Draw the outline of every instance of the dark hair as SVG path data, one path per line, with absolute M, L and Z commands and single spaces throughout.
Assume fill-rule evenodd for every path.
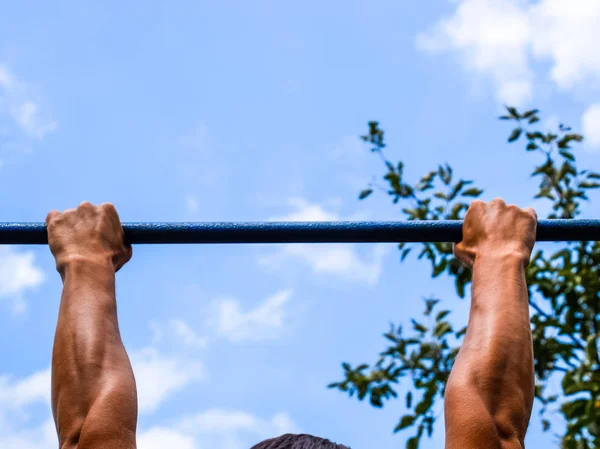
M 326 439 L 320 438 L 305 434 L 286 434 L 276 438 L 266 440 L 252 447 L 251 449 L 351 449 L 346 446 L 334 443 Z

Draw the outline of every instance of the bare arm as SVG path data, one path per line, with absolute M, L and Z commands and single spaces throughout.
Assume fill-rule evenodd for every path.
M 473 267 L 473 281 L 471 307 L 467 332 L 449 379 L 445 397 L 446 449 L 518 449 L 523 447 L 532 407 L 534 392 L 533 354 L 525 271 L 535 239 L 535 213 L 506 205 L 500 199 L 488 204 L 480 202 L 474 203 L 471 215 L 466 217 L 463 232 L 463 242 L 455 247 L 456 255 Z
M 57 268 L 63 280 L 63 289 L 55 338 L 52 362 L 52 407 L 61 449 L 134 449 L 137 415 L 137 397 L 134 376 L 119 333 L 115 291 L 115 271 L 132 256 L 130 248 L 128 256 L 115 242 L 119 239 L 116 217 L 107 218 L 115 209 L 104 205 L 96 208 L 88 203 L 82 203 L 77 211 L 69 210 L 63 214 L 53 213 L 47 220 L 50 244 L 57 261 Z

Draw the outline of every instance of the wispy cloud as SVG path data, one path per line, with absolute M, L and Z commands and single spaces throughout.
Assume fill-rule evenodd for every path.
M 600 151 L 600 104 L 594 104 L 585 111 L 582 117 L 582 131 L 585 138 L 584 142 L 584 146 L 590 150 L 595 151 Z
M 31 98 L 30 90 L 25 82 L 16 78 L 9 70 L 6 66 L 0 65 L 0 99 L 3 106 L 0 110 L 0 113 L 5 114 L 11 117 L 17 127 L 28 136 L 35 139 L 41 140 L 48 134 L 56 130 L 59 123 L 41 112 L 39 104 Z
M 0 413 L 5 413 L 11 411 L 17 410 L 35 403 L 41 403 L 50 405 L 50 379 L 51 377 L 50 368 L 35 372 L 27 377 L 14 379 L 7 375 L 0 375 Z
M 26 310 L 25 293 L 30 290 L 35 290 L 45 281 L 46 277 L 45 273 L 35 264 L 35 254 L 31 251 L 20 252 L 9 246 L 0 246 L 0 299 L 6 299 L 12 302 L 14 313 L 21 313 Z
M 0 376 L 0 430 L 0 447 L 4 448 L 43 449 L 54 449 L 58 443 L 53 422 L 50 415 L 50 394 L 51 378 L 50 367 L 33 373 L 28 376 L 17 378 L 4 374 Z M 37 423 L 31 419 L 31 410 L 43 405 L 47 411 L 44 422 Z
M 195 438 L 192 436 L 185 434 L 177 429 L 163 426 L 155 426 L 141 432 L 137 437 L 137 449 L 162 449 L 166 448 L 175 449 L 201 449 L 196 445 Z
M 300 429 L 287 413 L 281 412 L 269 418 L 262 418 L 248 411 L 225 409 L 210 409 L 173 418 L 168 424 L 152 426 L 139 430 L 137 440 L 139 449 L 157 449 L 167 447 L 175 449 L 200 449 L 209 447 L 215 449 L 246 449 L 260 441 L 287 433 L 299 433 Z M 0 447 L 26 449 L 54 449 L 58 443 L 55 427 L 50 412 L 50 368 L 20 379 L 14 379 L 5 375 L 0 377 Z M 133 355 L 135 372 L 138 385 L 140 412 L 145 413 L 155 409 L 158 404 L 188 380 L 190 371 L 179 364 L 159 355 L 153 350 L 144 350 Z M 30 422 L 30 411 L 38 404 L 44 405 L 47 410 L 43 419 L 37 425 Z M 19 425 L 14 425 L 15 418 L 20 416 Z M 10 414 L 11 422 L 7 421 Z M 138 362 L 141 357 L 142 365 Z
M 262 418 L 248 411 L 224 409 L 210 409 L 199 413 L 183 416 L 167 426 L 155 426 L 141 432 L 138 437 L 138 449 L 156 449 L 166 447 L 177 449 L 201 449 L 205 448 L 218 449 L 246 449 L 265 439 L 276 437 L 286 433 L 300 433 L 300 429 L 285 412 L 281 412 L 270 418 Z
M 216 299 L 213 303 L 213 311 L 214 317 L 209 320 L 215 323 L 217 333 L 233 342 L 250 341 L 257 342 L 276 338 L 284 328 L 284 320 L 286 316 L 286 306 L 289 302 L 293 292 L 292 290 L 282 290 L 267 298 L 254 308 L 244 312 L 238 300 L 230 298 Z
M 176 337 L 183 345 L 199 349 L 204 349 L 208 347 L 209 343 L 209 338 L 206 336 L 202 336 L 198 334 L 184 321 L 180 319 L 172 319 L 169 323 Z
M 600 40 L 600 3 L 596 0 L 541 0 L 533 4 L 525 0 L 459 0 L 455 10 L 452 14 L 439 20 L 431 29 L 417 37 L 417 47 L 426 51 L 454 51 L 468 70 L 491 80 L 499 100 L 519 106 L 533 99 L 535 82 L 544 77 L 536 76 L 533 63 L 550 61 L 550 77 L 558 88 L 567 89 L 579 86 L 600 85 L 600 54 L 595 47 Z
M 185 210 L 186 214 L 191 215 L 192 215 L 196 214 L 199 210 L 199 203 L 196 197 L 191 195 L 188 195 L 185 199 Z
M 149 347 L 133 352 L 130 356 L 136 380 L 140 413 L 153 413 L 168 396 L 180 391 L 192 382 L 205 379 L 206 373 L 200 361 L 189 358 L 167 356 L 162 354 L 154 347 Z
M 384 258 L 391 248 L 389 245 L 381 244 L 375 245 L 368 256 L 361 256 L 355 244 L 291 244 L 281 245 L 271 253 L 258 255 L 258 264 L 272 270 L 280 270 L 286 267 L 286 263 L 290 261 L 296 261 L 309 266 L 314 273 L 337 276 L 349 281 L 371 285 L 376 284 L 381 274 Z M 325 209 L 322 205 L 310 203 L 303 198 L 292 198 L 287 202 L 294 210 L 284 216 L 270 219 L 277 221 L 336 221 L 340 219 L 339 215 L 332 211 Z

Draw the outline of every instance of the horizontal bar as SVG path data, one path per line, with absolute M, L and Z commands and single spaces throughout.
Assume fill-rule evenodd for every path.
M 290 243 L 395 242 L 459 242 L 462 238 L 462 220 L 446 221 L 323 222 L 206 222 L 184 223 L 121 223 L 125 233 L 125 241 L 130 244 L 180 244 L 203 243 Z M 575 220 L 557 219 L 555 220 L 538 220 L 536 241 L 600 241 L 600 219 L 581 219 Z M 0 244 L 48 244 L 46 225 L 42 223 L 0 223 Z

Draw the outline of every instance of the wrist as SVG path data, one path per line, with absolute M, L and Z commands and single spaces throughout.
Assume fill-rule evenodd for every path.
M 524 245 L 499 244 L 497 245 L 487 245 L 481 248 L 477 253 L 475 263 L 488 261 L 498 263 L 518 264 L 524 267 L 528 265 L 531 255 L 531 250 Z
M 99 276 L 114 275 L 115 273 L 112 258 L 108 256 L 94 255 L 88 255 L 74 254 L 65 257 L 57 258 L 57 270 L 64 282 L 66 277 L 95 276 Z

